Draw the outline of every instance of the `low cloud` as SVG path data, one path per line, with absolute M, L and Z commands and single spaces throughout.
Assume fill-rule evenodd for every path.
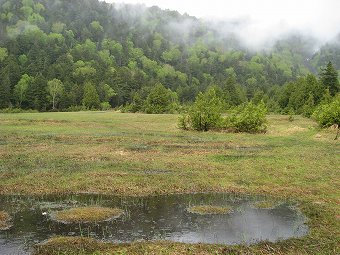
M 340 1 L 336 0 L 287 0 L 283 1 L 261 0 L 256 1 L 250 0 L 227 1 L 219 0 L 209 0 L 183 1 L 175 0 L 171 1 L 159 0 L 121 0 L 115 1 L 107 0 L 107 2 L 143 3 L 147 6 L 157 5 L 164 9 L 170 9 L 179 11 L 181 13 L 187 13 L 209 22 L 219 33 L 223 38 L 232 34 L 241 40 L 242 44 L 251 49 L 259 49 L 268 47 L 278 40 L 293 34 L 299 34 L 309 38 L 313 38 L 316 48 L 325 43 L 330 41 L 339 40 L 338 35 L 340 32 L 340 15 L 337 13 L 340 8 Z M 179 32 L 191 26 L 190 21 L 186 21 L 182 24 L 177 25 Z

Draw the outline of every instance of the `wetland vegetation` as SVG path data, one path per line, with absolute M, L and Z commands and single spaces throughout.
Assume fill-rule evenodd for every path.
M 77 249 L 67 254 L 115 254 L 119 253 L 136 254 L 177 254 L 186 250 L 188 254 L 226 254 L 230 253 L 255 254 L 336 254 L 339 250 L 339 192 L 337 188 L 339 181 L 339 143 L 333 139 L 337 130 L 331 129 L 320 130 L 313 120 L 294 115 L 294 121 L 289 121 L 288 116 L 276 115 L 268 115 L 268 133 L 257 134 L 183 131 L 177 128 L 177 115 L 153 115 L 107 112 L 80 112 L 78 113 L 46 113 L 0 114 L 0 158 L 1 162 L 0 181 L 0 194 L 5 195 L 17 194 L 26 195 L 53 195 L 57 196 L 83 193 L 108 194 L 122 196 L 136 196 L 135 204 L 140 204 L 137 196 L 178 193 L 207 192 L 225 192 L 237 194 L 263 195 L 279 200 L 291 199 L 297 202 L 297 206 L 306 217 L 309 232 L 307 236 L 288 239 L 274 243 L 228 246 L 220 244 L 184 244 L 166 241 L 141 242 L 117 245 L 111 244 L 99 244 L 88 250 L 72 246 L 76 239 L 61 238 L 65 249 Z M 112 207 L 101 203 L 80 203 L 66 198 L 59 204 L 65 204 L 68 208 L 90 206 Z M 13 202 L 13 217 L 20 216 L 20 210 L 14 210 L 21 203 Z M 41 212 L 45 211 L 46 203 L 40 203 Z M 58 203 L 50 205 L 51 210 L 58 207 Z M 114 207 L 124 208 L 118 202 Z M 11 234 L 6 231 L 0 234 Z
M 98 222 L 111 220 L 119 217 L 123 215 L 124 211 L 120 209 L 115 208 L 93 207 L 77 207 L 69 209 L 66 210 L 58 211 L 52 214 L 52 219 L 66 224 L 71 223 L 79 223 Z
M 11 218 L 10 216 L 7 212 L 3 211 L 0 211 L 0 230 L 5 230 L 11 227 L 10 223 Z
M 226 214 L 231 212 L 231 208 L 218 206 L 206 205 L 200 205 L 196 206 L 192 206 L 187 208 L 187 212 L 203 215 L 222 214 Z

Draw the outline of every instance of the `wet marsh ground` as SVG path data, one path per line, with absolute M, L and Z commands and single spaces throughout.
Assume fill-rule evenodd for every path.
M 119 195 L 142 195 L 199 192 L 231 192 L 253 194 L 262 194 L 274 197 L 295 199 L 300 202 L 300 208 L 309 218 L 310 233 L 307 237 L 280 242 L 228 248 L 220 245 L 194 245 L 163 242 L 150 243 L 146 242 L 103 248 L 102 254 L 277 254 L 339 254 L 340 168 L 340 141 L 334 141 L 335 131 L 318 129 L 315 123 L 311 120 L 296 116 L 294 121 L 290 122 L 287 116 L 269 115 L 269 126 L 267 134 L 234 134 L 214 132 L 201 133 L 190 131 L 182 131 L 177 128 L 177 115 L 160 115 L 126 114 L 110 112 L 81 112 L 79 113 L 48 113 L 0 114 L 0 194 L 25 194 L 30 195 L 88 193 L 95 193 Z M 92 254 L 92 251 L 83 250 L 83 254 Z

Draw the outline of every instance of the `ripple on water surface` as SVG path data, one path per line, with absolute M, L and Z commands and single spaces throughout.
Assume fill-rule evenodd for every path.
M 56 235 L 73 236 L 88 236 L 111 242 L 122 243 L 131 242 L 137 240 L 168 240 L 189 243 L 212 243 L 225 244 L 254 243 L 265 240 L 276 241 L 306 235 L 309 230 L 305 224 L 305 218 L 296 208 L 292 202 L 280 201 L 270 208 L 259 208 L 253 205 L 265 199 L 262 197 L 242 196 L 226 194 L 182 194 L 178 195 L 155 196 L 136 198 L 110 196 L 88 195 L 57 197 L 45 197 L 41 198 L 31 197 L 4 196 L 0 197 L 0 209 L 9 213 L 12 218 L 13 227 L 5 231 L 0 231 L 0 254 L 4 255 L 15 254 L 29 254 L 33 245 Z M 67 224 L 53 221 L 49 216 L 58 211 L 67 208 L 83 207 L 86 206 L 101 206 L 111 208 L 121 208 L 124 212 L 122 217 L 103 222 Z M 191 213 L 188 209 L 194 206 L 205 206 L 230 208 L 230 212 L 221 214 L 201 214 Z

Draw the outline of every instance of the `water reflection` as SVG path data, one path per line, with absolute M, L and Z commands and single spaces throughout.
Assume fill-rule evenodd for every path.
M 49 197 L 39 198 L 6 196 L 0 197 L 0 210 L 5 210 L 13 216 L 13 227 L 9 230 L 0 232 L 0 254 L 6 255 L 13 254 L 30 254 L 30 248 L 34 244 L 56 235 L 76 236 L 81 235 L 118 243 L 140 240 L 168 240 L 189 243 L 216 243 L 227 244 L 252 243 L 264 240 L 275 241 L 292 237 L 299 237 L 304 235 L 309 231 L 304 223 L 305 217 L 288 202 L 283 202 L 273 209 L 258 209 L 253 206 L 255 202 L 264 198 L 258 197 L 240 196 L 225 194 L 187 194 L 184 195 L 154 196 L 142 198 L 133 198 L 87 195 L 63 197 Z M 110 222 L 95 224 L 75 224 L 67 225 L 52 221 L 45 212 L 49 213 L 54 211 L 77 206 L 90 206 L 97 205 L 108 207 L 118 207 L 125 210 L 125 216 Z M 223 215 L 199 215 L 188 212 L 187 208 L 195 205 L 227 206 L 233 209 L 231 213 Z

